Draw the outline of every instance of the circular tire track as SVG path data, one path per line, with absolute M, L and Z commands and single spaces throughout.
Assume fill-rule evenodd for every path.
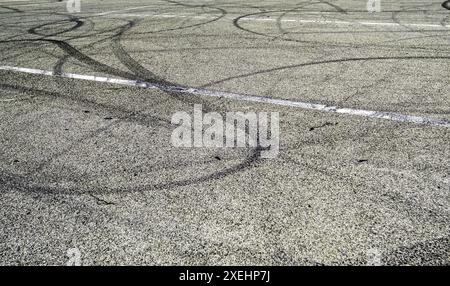
M 61 152 L 51 155 L 41 162 L 37 168 L 28 172 L 26 176 L 22 176 L 6 170 L 0 170 L 0 181 L 5 184 L 21 190 L 27 191 L 33 189 L 50 193 L 56 193 L 60 192 L 71 193 L 83 192 L 81 188 L 77 189 L 73 188 L 62 189 L 49 186 L 50 182 L 53 184 L 60 182 L 66 184 L 76 185 L 83 184 L 85 179 L 84 176 L 82 177 L 57 174 L 52 176 L 47 183 L 46 175 L 43 180 L 41 174 L 45 168 L 50 167 L 55 160 L 61 163 L 65 160 L 57 160 L 75 150 L 82 148 L 83 144 L 105 132 L 109 128 L 107 127 L 89 133 L 88 135 L 78 140 L 66 148 Z M 216 163 L 213 171 L 206 175 L 191 178 L 152 184 L 141 184 L 137 183 L 127 188 L 122 187 L 106 189 L 100 185 L 96 188 L 92 189 L 92 193 L 129 192 L 140 191 L 158 190 L 195 184 L 219 179 L 245 170 L 254 166 L 259 160 L 261 150 L 257 149 L 253 152 L 250 152 L 249 156 L 242 158 L 241 162 L 227 167 L 226 160 Z M 168 134 L 173 127 L 171 123 L 163 118 L 155 118 L 143 114 L 130 116 L 130 112 L 119 107 L 111 106 L 97 103 L 93 101 L 85 100 L 62 94 L 24 87 L 9 85 L 0 85 L 0 89 L 17 90 L 29 94 L 33 94 L 36 96 L 73 101 L 75 105 L 85 108 L 100 110 L 113 114 L 117 117 L 115 124 L 121 121 L 125 121 L 140 125 L 158 125 L 166 129 Z M 168 164 L 152 167 L 156 173 L 160 175 L 165 170 L 172 171 L 181 167 L 180 162 L 174 165 Z M 86 181 L 90 177 L 102 176 L 100 171 L 98 174 L 86 173 Z M 187 162 L 186 166 L 205 169 L 205 167 Z M 206 160 L 202 164 L 207 164 L 213 162 Z M 128 177 L 130 173 L 126 172 L 122 176 Z M 65 169 L 71 169 L 69 164 Z M 181 174 L 184 169 L 180 169 Z M 157 147 L 154 151 L 158 152 Z
M 67 19 L 63 20 L 59 20 L 54 22 L 42 24 L 28 29 L 28 33 L 46 37 L 50 37 L 59 35 L 67 33 L 75 30 L 83 26 L 84 22 L 78 19 Z M 62 30 L 50 33 L 44 33 L 39 30 L 46 28 L 56 28 L 58 29 L 61 24 L 62 26 Z M 69 27 L 64 27 L 67 23 L 73 25 Z
M 112 37 L 115 54 L 119 59 L 131 72 L 124 71 L 111 67 L 96 60 L 88 56 L 65 41 L 45 38 L 51 36 L 59 35 L 73 31 L 83 26 L 83 21 L 76 19 L 68 19 L 39 25 L 28 30 L 29 33 L 44 36 L 44 39 L 36 39 L 31 41 L 44 41 L 54 44 L 64 51 L 66 55 L 60 58 L 54 69 L 57 72 L 62 72 L 62 66 L 69 56 L 89 66 L 94 70 L 129 79 L 137 80 L 145 80 L 153 83 L 175 85 L 172 83 L 160 79 L 150 71 L 143 67 L 129 55 L 121 45 L 120 41 L 121 37 L 125 32 L 134 27 L 136 23 L 131 21 L 121 27 L 117 33 Z M 260 149 L 257 148 L 247 157 L 242 158 L 241 163 L 234 164 L 230 166 L 224 166 L 225 161 L 216 164 L 219 168 L 210 174 L 192 178 L 178 180 L 150 185 L 137 185 L 125 188 L 110 189 L 105 191 L 112 192 L 119 191 L 124 192 L 137 190 L 141 191 L 148 190 L 162 189 L 180 186 L 185 186 L 222 178 L 249 168 L 259 161 L 260 153 Z M 21 178 L 17 180 L 13 180 L 14 174 L 10 174 L 1 180 L 7 182 L 12 182 L 13 185 L 22 186 L 24 182 L 29 182 L 27 188 L 31 185 L 37 186 L 40 191 L 56 192 L 61 191 L 57 188 L 49 187 L 43 182 Z M 51 27 L 56 23 L 75 23 L 71 27 L 50 34 L 39 32 L 44 27 Z M 72 149 L 76 149 L 82 142 L 79 142 L 62 153 L 51 157 L 40 167 L 36 174 L 40 173 L 43 167 L 50 166 L 53 161 L 64 155 Z M 175 91 L 168 94 L 175 99 L 183 101 L 187 104 L 196 103 L 206 103 L 200 100 L 191 101 L 182 95 L 178 95 Z M 97 191 L 105 192 L 104 187 L 99 186 Z M 131 121 L 134 119 L 125 117 L 121 120 Z M 173 128 L 172 124 L 168 123 L 166 128 Z M 69 189 L 70 192 L 77 192 L 73 189 Z M 52 179 L 57 181 L 57 177 Z M 40 91 L 41 94 L 46 92 Z M 206 106 L 205 110 L 209 108 Z

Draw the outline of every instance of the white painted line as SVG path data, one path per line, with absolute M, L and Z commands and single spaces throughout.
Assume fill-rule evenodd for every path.
M 135 17 L 148 18 L 146 17 L 153 18 L 181 18 L 200 19 L 216 19 L 212 17 L 203 16 L 183 15 L 163 14 L 134 14 L 128 13 L 124 14 L 120 13 L 122 14 L 114 14 L 114 17 Z
M 323 24 L 346 25 L 353 25 L 376 26 L 389 26 L 400 27 L 404 26 L 409 27 L 418 27 L 441 28 L 450 28 L 450 26 L 445 26 L 437 24 L 433 24 L 419 23 L 421 24 L 413 23 L 402 23 L 400 24 L 392 22 L 379 22 L 357 21 L 349 21 L 327 20 L 303 19 L 281 19 L 281 21 L 292 22 L 306 23 Z M 266 20 L 264 19 L 244 18 L 240 20 Z M 276 21 L 276 19 L 272 19 L 270 20 Z
M 418 116 L 406 115 L 397 113 L 389 112 L 365 110 L 361 109 L 343 108 L 335 106 L 329 106 L 321 104 L 303 102 L 284 99 L 276 99 L 259 96 L 234 93 L 230 92 L 214 91 L 205 89 L 193 88 L 175 85 L 164 85 L 147 82 L 115 78 L 94 76 L 90 75 L 84 75 L 69 73 L 56 74 L 52 71 L 19 67 L 5 66 L 0 66 L 0 70 L 12 71 L 24 73 L 59 77 L 109 83 L 123 85 L 152 89 L 170 92 L 174 92 L 204 96 L 230 99 L 233 100 L 253 102 L 270 104 L 311 110 L 361 116 L 371 118 L 381 119 L 402 122 L 444 127 L 450 128 L 450 121 L 443 119 L 442 120 Z
M 399 24 L 394 22 L 382 22 L 360 21 L 353 21 L 327 20 L 317 19 L 308 19 L 286 18 L 279 21 L 284 22 L 294 22 L 306 24 L 333 25 L 350 25 L 373 26 L 407 27 L 430 28 L 449 29 L 450 25 L 433 24 L 421 23 L 403 23 Z M 115 13 L 121 11 L 110 11 L 112 12 L 107 12 L 95 14 L 97 16 L 101 16 L 112 15 L 115 17 L 141 17 L 164 18 L 181 18 L 204 19 L 215 19 L 215 17 L 209 16 L 201 16 L 185 14 L 159 14 L 143 13 L 139 14 L 119 13 Z M 275 18 L 262 18 L 245 17 L 238 20 L 241 21 L 248 21 L 271 22 L 275 22 L 278 20 Z M 146 6 L 141 7 L 131 8 L 129 10 L 135 9 L 139 9 L 145 7 Z M 234 20 L 234 18 L 224 17 L 225 19 L 230 20 Z
M 94 16 L 102 16 L 109 15 L 121 12 L 126 11 L 136 10 L 150 7 L 154 7 L 155 6 L 150 6 L 146 5 L 148 6 L 143 6 L 133 7 L 125 9 L 113 11 L 108 11 L 94 14 Z

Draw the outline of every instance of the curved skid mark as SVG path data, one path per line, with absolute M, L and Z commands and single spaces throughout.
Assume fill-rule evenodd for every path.
M 4 5 L 0 5 L 1 10 L 2 9 L 5 9 L 11 11 L 13 13 L 25 13 L 21 10 L 16 8 L 9 7 Z M 5 13 L 0 13 L 0 14 L 4 14 Z
M 93 77 L 78 75 L 70 75 L 69 78 L 80 79 L 89 79 L 102 82 L 112 82 L 118 84 L 123 84 L 132 81 L 139 85 L 145 84 L 174 85 L 161 79 L 143 67 L 125 52 L 120 43 L 120 38 L 124 33 L 135 25 L 134 21 L 129 21 L 126 25 L 110 30 L 117 31 L 113 36 L 109 37 L 113 42 L 113 47 L 115 54 L 119 59 L 132 73 L 111 67 L 100 62 L 86 55 L 65 41 L 45 38 L 47 37 L 66 33 L 81 27 L 83 22 L 77 18 L 72 17 L 68 20 L 62 20 L 37 26 L 28 30 L 28 33 L 37 34 L 37 30 L 42 27 L 62 22 L 73 22 L 80 23 L 69 29 L 50 35 L 39 35 L 43 38 L 30 40 L 32 42 L 45 42 L 54 44 L 63 50 L 65 54 L 56 64 L 53 72 L 43 72 L 38 74 L 45 75 L 53 75 L 63 77 L 67 77 L 68 74 L 62 71 L 62 66 L 67 58 L 71 57 L 93 68 L 94 70 L 121 77 L 130 80 L 114 79 L 110 80 L 109 78 L 101 77 Z M 145 188 L 157 189 L 168 188 L 174 186 L 184 186 L 197 183 L 221 178 L 250 167 L 259 162 L 260 151 L 257 147 L 251 156 L 244 158 L 242 163 L 238 163 L 223 170 L 198 178 L 193 178 L 186 180 L 168 182 L 163 184 L 152 186 L 145 186 Z M 185 101 L 190 99 L 178 97 L 179 89 L 161 89 L 177 99 Z M 214 19 L 208 21 L 205 23 L 215 22 L 227 13 L 222 9 L 222 15 Z M 46 161 L 37 171 L 38 173 L 42 167 L 49 164 L 52 160 L 50 157 L 50 161 Z M 185 26 L 169 29 L 174 30 L 189 28 Z M 200 26 L 206 23 L 192 25 L 188 27 Z M 74 37 L 78 39 L 81 37 Z
M 72 19 L 68 20 L 60 20 L 53 22 L 47 23 L 28 29 L 29 33 L 37 35 L 46 37 L 50 37 L 59 35 L 73 31 L 79 28 L 84 25 L 84 22 L 80 20 L 76 19 Z M 62 23 L 66 23 L 64 22 L 73 22 L 74 24 L 73 26 L 62 31 L 53 33 L 51 34 L 43 34 L 38 32 L 38 29 L 49 26 Z
M 351 115 L 402 122 L 420 124 L 433 126 L 450 127 L 450 122 L 444 119 L 440 120 L 436 119 L 389 112 L 365 110 L 361 109 L 343 108 L 335 106 L 329 106 L 320 104 L 265 97 L 217 91 L 173 85 L 171 86 L 163 85 L 142 81 L 129 80 L 112 78 L 65 73 L 57 75 L 50 71 L 38 70 L 34 69 L 5 66 L 0 66 L 0 70 L 14 71 L 19 72 L 42 75 L 53 76 L 58 76 L 64 78 L 68 78 L 102 82 L 139 87 L 149 89 L 154 89 L 169 92 L 174 92 L 182 94 L 191 94 L 211 97 L 224 98 L 235 100 L 271 104 L 312 110 Z M 366 59 L 352 59 L 355 61 L 368 60 Z M 388 58 L 380 58 L 383 59 L 390 59 Z M 344 60 L 349 62 L 349 59 Z M 336 60 L 333 62 L 340 62 Z
M 395 60 L 402 60 L 425 59 L 445 59 L 449 60 L 450 56 L 407 56 L 397 57 L 373 57 L 349 58 L 328 60 L 312 62 L 305 63 L 285 66 L 273 68 L 245 74 L 230 77 L 220 80 L 212 82 L 202 86 L 203 88 L 206 87 L 218 84 L 232 80 L 237 79 L 268 73 L 301 67 L 333 63 L 357 62 L 360 61 Z
M 242 162 L 236 164 L 205 176 L 183 180 L 176 180 L 164 183 L 153 185 L 143 185 L 139 186 L 134 189 L 111 189 L 106 192 L 143 191 L 145 189 L 156 190 L 189 185 L 219 179 L 244 170 L 262 162 L 260 159 L 260 152 L 264 149 L 258 148 L 254 148 L 251 155 L 242 159 Z M 27 175 L 28 178 L 32 177 L 31 175 L 39 173 L 44 167 L 48 165 L 57 158 L 65 154 L 78 146 L 81 142 L 99 135 L 113 125 L 119 122 L 115 121 L 110 124 L 93 132 L 71 144 L 61 152 L 52 156 L 40 164 L 37 168 Z M 56 93 L 16 86 L 0 84 L 0 88 L 10 90 L 18 90 L 39 96 L 66 98 L 77 101 L 79 100 Z M 84 104 L 92 105 L 121 114 L 125 118 L 117 118 L 121 121 L 130 121 L 142 124 L 142 121 L 134 115 L 131 117 L 125 117 L 130 111 L 119 109 L 115 107 L 97 103 L 82 99 L 79 103 Z M 28 186 L 22 188 L 27 191 L 31 185 L 36 185 L 36 182 L 31 181 L 14 174 L 9 174 L 6 181 L 0 175 L 0 181 L 6 182 L 15 182 L 15 186 L 19 183 L 27 182 Z M 147 114 L 142 116 L 148 117 L 152 123 L 161 124 L 168 128 L 172 124 L 168 121 L 161 118 L 153 118 Z M 75 189 L 63 190 L 56 188 L 44 186 L 39 186 L 39 190 L 45 190 L 52 193 L 59 192 L 78 192 Z M 47 75 L 53 72 L 40 74 Z M 103 189 L 97 192 L 105 192 Z M 13 177 L 18 177 L 18 179 L 13 179 Z M 94 77 L 100 80 L 102 78 Z

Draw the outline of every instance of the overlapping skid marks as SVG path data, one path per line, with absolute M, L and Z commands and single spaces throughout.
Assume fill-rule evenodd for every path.
M 173 85 L 171 83 L 159 78 L 149 70 L 143 67 L 128 54 L 122 46 L 120 42 L 122 36 L 136 25 L 139 21 L 126 21 L 126 24 L 107 30 L 108 34 L 114 31 L 114 35 L 109 36 L 104 39 L 112 41 L 114 53 L 123 65 L 127 67 L 129 71 L 111 67 L 96 60 L 85 54 L 67 42 L 78 39 L 78 36 L 72 36 L 73 32 L 82 27 L 87 18 L 70 16 L 68 20 L 60 20 L 34 26 L 28 29 L 28 33 L 40 37 L 29 39 L 29 41 L 42 42 L 47 42 L 53 44 L 65 53 L 56 64 L 54 68 L 55 74 L 61 74 L 63 70 L 63 66 L 67 59 L 72 58 L 90 67 L 94 71 L 129 79 L 145 80 L 147 81 L 165 85 Z M 238 172 L 250 167 L 258 162 L 259 154 L 259 150 L 255 149 L 248 154 L 238 152 L 242 158 L 235 160 L 228 165 L 225 160 L 221 160 L 222 164 L 217 163 L 216 170 L 210 173 L 205 175 L 177 180 L 176 178 L 153 184 L 140 185 L 140 189 L 144 188 L 153 189 L 168 188 L 176 186 L 183 186 L 200 182 L 218 179 L 233 173 Z M 194 103 L 203 103 L 205 111 L 212 109 L 199 98 L 188 98 L 181 96 L 175 91 L 166 91 L 167 95 L 174 100 L 183 102 L 185 106 L 189 106 Z M 51 158 L 40 167 L 38 171 L 49 165 L 60 157 L 65 155 L 78 148 L 79 142 L 76 142 L 55 156 Z M 55 24 L 63 23 L 75 23 L 70 28 L 57 30 L 57 32 L 41 33 L 43 27 L 48 28 Z M 97 131 L 86 139 L 91 139 L 91 138 L 107 131 L 112 126 L 107 126 L 99 132 Z M 130 121 L 134 121 L 134 115 L 132 116 L 124 116 L 123 120 Z M 53 190 L 58 192 L 58 188 L 54 188 L 43 186 L 41 187 Z M 47 92 L 45 90 L 33 91 L 33 92 L 42 94 Z M 102 35 L 102 31 L 96 31 L 96 35 Z M 27 87 L 16 86 L 19 89 L 27 89 Z M 20 182 L 21 180 L 14 180 L 8 179 L 8 181 L 13 181 Z M 179 27 L 178 29 L 193 27 L 189 25 L 188 27 Z M 179 161 L 176 166 L 183 165 Z M 63 40 L 58 38 L 68 36 Z M 171 128 L 168 122 L 166 128 Z M 205 162 L 211 162 L 206 157 Z M 158 169 L 162 172 L 164 167 Z M 169 163 L 167 169 L 171 169 Z M 200 169 L 203 164 L 200 162 Z M 171 144 L 168 140 L 166 144 Z M 146 118 L 151 121 L 151 118 Z M 7 88 L 14 88 L 10 86 Z

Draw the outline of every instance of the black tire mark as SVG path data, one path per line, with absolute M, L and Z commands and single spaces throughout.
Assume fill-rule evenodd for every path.
M 59 20 L 54 22 L 41 24 L 41 25 L 28 29 L 28 33 L 37 35 L 45 37 L 51 37 L 67 33 L 75 30 L 83 26 L 84 22 L 78 19 L 70 19 L 68 20 Z M 62 23 L 74 23 L 74 25 L 61 31 L 49 34 L 43 34 L 38 31 L 40 29 L 48 26 L 52 26 L 56 24 L 60 24 Z
M 430 32 L 434 32 L 434 30 L 425 30 L 417 28 L 412 27 L 402 23 L 399 17 L 400 14 L 408 12 L 410 10 L 399 10 L 401 11 L 397 11 L 393 12 L 391 17 L 394 22 L 405 29 L 410 32 L 418 33 L 424 35 L 429 35 Z M 418 12 L 422 12 L 426 17 L 429 13 L 430 12 L 425 9 L 420 9 L 422 10 L 412 10 Z M 440 21 L 440 25 L 444 26 L 445 18 Z M 424 6 L 419 6 L 419 8 L 428 7 L 425 3 Z M 443 36 L 434 36 L 437 37 L 445 37 Z M 396 39 L 392 40 L 395 41 L 395 40 Z M 447 31 L 442 31 L 445 32 Z
M 54 99 L 62 98 L 66 100 L 72 101 L 76 104 L 80 104 L 90 109 L 99 109 L 111 114 L 121 121 L 126 121 L 145 126 L 150 126 L 154 125 L 169 128 L 172 126 L 170 120 L 152 115 L 146 114 L 141 114 L 135 110 L 131 110 L 117 106 L 97 102 L 93 100 L 78 96 L 70 96 L 65 94 L 16 85 L 6 84 L 0 84 L 0 89 L 15 91 L 17 90 L 23 93 L 35 96 L 46 97 Z
M 1 8 L 12 11 L 12 12 L 21 13 L 25 13 L 21 10 L 16 8 L 9 7 L 4 5 L 0 5 L 0 9 Z M 1 14 L 3 14 L 2 12 Z
M 290 12 L 290 10 L 274 10 L 262 12 L 252 13 L 239 16 L 233 19 L 233 24 L 236 28 L 245 32 L 259 36 L 262 36 L 268 38 L 273 41 L 279 39 L 286 42 L 291 42 L 304 44 L 315 45 L 315 48 L 321 47 L 322 49 L 325 45 L 338 47 L 343 45 L 335 44 L 325 44 L 322 42 L 315 40 L 301 40 L 284 37 L 280 37 L 280 35 L 273 35 L 255 31 L 246 28 L 241 25 L 240 22 L 243 19 L 252 16 L 259 16 L 264 14 L 275 13 L 281 13 Z M 355 45 L 353 44 L 347 46 L 355 47 Z M 314 31 L 310 34 L 316 34 Z M 289 34 L 294 34 L 293 32 Z M 301 32 L 297 34 L 302 34 Z
M 272 40 L 280 39 L 284 41 L 302 43 L 319 43 L 316 41 L 305 41 L 288 38 L 283 38 L 284 35 L 288 34 L 282 27 L 281 23 L 281 19 L 287 15 L 287 14 L 298 10 L 298 9 L 310 6 L 314 6 L 318 4 L 325 4 L 333 8 L 339 13 L 347 14 L 347 11 L 339 6 L 323 0 L 319 0 L 319 2 L 310 2 L 304 3 L 302 2 L 298 4 L 293 8 L 289 9 L 275 10 L 266 10 L 255 13 L 246 14 L 238 17 L 233 20 L 233 25 L 239 29 L 254 34 L 267 37 L 272 38 Z M 282 13 L 276 20 L 277 26 L 281 34 L 282 35 L 274 36 L 250 30 L 243 27 L 238 23 L 242 19 L 251 16 L 257 16 L 266 14 L 271 13 Z
M 339 13 L 348 14 L 348 12 L 346 10 L 339 6 L 335 4 L 331 3 L 327 1 L 319 0 L 319 2 L 327 5 L 333 8 Z
M 253 165 L 259 158 L 261 149 L 257 148 L 252 156 L 242 163 L 222 171 L 200 178 L 188 180 L 184 180 L 151 186 L 144 186 L 153 189 L 159 189 L 178 186 L 184 186 L 201 182 L 218 179 L 229 175 L 230 174 L 240 171 Z M 118 70 L 103 64 L 83 54 L 79 51 L 70 45 L 63 41 L 46 39 L 41 40 L 42 41 L 46 41 L 55 44 L 63 50 L 69 55 L 77 59 L 82 62 L 94 67 L 95 69 L 110 74 L 114 74 L 126 78 L 135 78 L 137 75 Z M 128 62 L 128 66 L 133 67 L 133 62 L 131 62 L 131 65 Z M 128 27 L 132 27 L 134 25 L 128 25 Z M 128 60 L 128 58 L 124 58 Z
M 248 29 L 245 28 L 241 25 L 239 23 L 240 20 L 246 18 L 250 16 L 258 16 L 264 14 L 276 12 L 284 12 L 282 11 L 267 11 L 263 12 L 259 12 L 247 14 L 239 16 L 233 20 L 233 25 L 240 30 L 256 35 L 266 37 L 273 39 L 275 36 L 270 35 L 263 33 L 258 32 Z M 296 41 L 299 42 L 306 42 L 304 41 Z
M 226 16 L 227 12 L 223 9 L 219 8 L 214 8 L 217 9 L 220 13 L 221 11 L 221 14 L 215 18 L 202 22 L 194 24 L 183 26 L 172 28 L 163 29 L 145 32 L 135 32 L 134 35 L 152 34 L 157 33 L 175 31 L 198 27 L 213 23 L 218 21 Z
M 128 78 L 135 78 L 140 75 L 143 79 L 148 79 L 141 74 L 150 72 L 142 67 L 136 67 L 137 62 L 132 59 L 129 55 L 124 57 L 126 63 L 127 59 L 132 65 L 128 65 L 134 73 L 127 73 L 120 70 L 114 69 L 108 66 L 98 62 L 87 56 L 81 53 L 81 52 L 65 42 L 61 41 L 53 40 L 46 40 L 56 44 L 70 55 L 79 60 L 89 65 L 89 66 L 94 65 L 98 69 L 104 72 L 111 73 L 115 73 L 120 76 Z M 152 73 L 152 80 L 154 80 Z M 126 31 L 127 29 L 123 30 Z
M 394 56 L 390 57 L 373 57 L 349 58 L 328 60 L 318 61 L 299 64 L 291 65 L 268 69 L 230 77 L 222 79 L 217 81 L 211 82 L 205 85 L 201 86 L 203 88 L 222 83 L 232 80 L 244 78 L 262 74 L 285 70 L 302 67 L 334 63 L 358 62 L 361 61 L 372 61 L 395 60 L 416 60 L 423 59 L 438 60 L 440 59 L 449 60 L 450 56 Z
M 143 80 L 160 85 L 167 86 L 172 84 L 160 78 L 155 74 L 151 72 L 145 68 L 135 60 L 126 52 L 121 43 L 122 38 L 125 32 L 133 28 L 137 23 L 136 21 L 129 21 L 126 25 L 122 27 L 118 33 L 112 37 L 112 46 L 114 55 L 118 58 L 120 62 L 126 66 L 135 76 Z
M 95 69 L 94 70 L 122 77 L 128 79 L 136 79 L 135 75 L 131 73 L 123 71 L 119 69 L 111 67 L 96 60 L 80 52 L 80 51 L 69 44 L 67 42 L 58 40 L 45 39 L 40 41 L 46 41 L 55 44 L 70 56 L 75 59 Z
M 2 180 L 1 176 L 0 178 L 0 182 Z M 25 191 L 29 191 L 26 189 L 25 187 Z M 140 72 L 145 72 L 143 70 Z M 142 74 L 141 75 L 142 77 Z
M 304 42 L 305 46 L 311 46 L 315 44 L 320 43 L 321 46 L 325 46 L 341 48 L 345 47 L 354 48 L 362 48 L 367 47 L 389 49 L 394 48 L 398 49 L 398 46 L 394 45 L 365 44 L 349 44 L 341 43 L 337 44 L 323 43 L 319 42 L 315 43 L 310 41 L 311 42 Z M 0 43 L 11 43 L 32 42 L 36 43 L 40 39 L 24 39 L 16 40 L 8 39 L 0 40 Z M 97 37 L 103 33 L 103 32 L 93 34 L 87 34 L 87 35 L 68 38 L 67 37 L 65 41 L 90 37 Z M 89 44 L 84 47 L 94 46 L 96 44 L 104 42 L 109 40 L 114 36 L 111 36 L 104 39 L 100 39 Z M 441 48 L 449 48 L 448 45 L 443 45 L 440 49 L 432 47 L 427 47 L 427 50 L 434 51 L 446 51 Z M 424 47 L 416 46 L 407 46 L 404 48 L 411 50 L 424 50 Z M 104 32 L 112 32 L 117 31 L 121 27 L 117 27 Z M 352 33 L 349 31 L 342 32 L 338 31 L 339 32 L 328 32 L 331 33 Z M 314 32 L 302 32 L 301 34 L 314 34 Z M 263 36 L 273 38 L 273 36 L 262 34 L 260 35 Z M 372 30 L 366 32 L 362 31 L 361 33 L 372 33 Z M 437 32 L 443 32 L 440 30 L 431 30 Z M 291 48 L 290 46 L 286 46 L 286 48 Z M 252 40 L 255 38 L 247 38 Z M 373 33 L 378 33 L 375 30 Z M 382 33 L 384 31 L 377 31 Z M 291 32 L 291 34 L 297 34 L 292 32 Z M 290 40 L 293 42 L 296 40 Z
M 276 10 L 253 13 L 242 15 L 234 19 L 233 23 L 235 27 L 243 31 L 260 36 L 266 37 L 272 40 L 281 39 L 282 41 L 291 42 L 301 43 L 316 44 L 315 48 L 319 47 L 323 47 L 325 44 L 322 42 L 314 40 L 301 40 L 283 37 L 285 34 L 279 35 L 272 35 L 248 29 L 242 26 L 239 22 L 243 19 L 250 16 L 256 16 L 271 13 L 277 13 L 281 12 L 284 14 L 295 11 L 295 8 L 290 10 Z M 404 32 L 419 33 L 426 35 L 429 35 L 430 32 L 446 32 L 448 31 L 436 30 L 426 30 L 414 29 L 406 25 L 402 24 L 398 17 L 398 13 L 403 11 L 397 11 L 392 13 L 392 18 L 395 23 L 402 27 L 406 29 L 406 31 L 398 31 L 398 33 Z M 374 47 L 378 47 L 380 45 L 373 45 L 369 44 L 363 45 L 354 44 L 350 45 L 340 44 L 327 44 L 327 45 L 336 47 L 343 46 L 348 46 L 354 48 L 358 48 L 368 46 Z M 343 31 L 321 32 L 322 33 L 328 33 L 332 34 L 347 33 L 351 34 L 358 33 L 364 33 L 366 32 L 348 30 L 350 31 Z M 318 32 L 292 32 L 288 34 L 315 34 Z M 372 30 L 365 33 L 382 33 L 386 31 L 382 31 Z M 282 30 L 279 23 L 280 19 L 278 17 L 277 22 L 278 30 Z M 319 3 L 309 3 L 305 6 L 317 4 Z M 396 33 L 396 31 L 387 31 L 391 33 Z M 433 37 L 446 37 L 437 35 Z M 341 19 L 339 18 L 333 17 L 336 19 Z M 321 44 L 318 47 L 317 44 Z M 344 12 L 338 11 L 340 13 Z
M 63 71 L 63 66 L 70 57 L 70 56 L 66 54 L 59 58 L 57 62 L 56 62 L 54 67 L 53 68 L 53 73 L 56 75 L 61 75 Z
M 5 170 L 0 169 L 0 181 L 2 186 L 8 186 L 13 189 L 25 192 L 37 192 L 50 195 L 60 193 L 80 194 L 89 193 L 99 194 L 110 193 L 126 193 L 137 192 L 141 193 L 149 191 L 158 190 L 169 189 L 177 187 L 183 187 L 216 180 L 238 173 L 250 168 L 254 167 L 255 162 L 259 160 L 260 155 L 259 151 L 252 156 L 248 158 L 243 162 L 239 164 L 211 174 L 206 176 L 192 179 L 173 181 L 168 183 L 154 184 L 156 185 L 147 184 L 134 187 L 105 189 L 103 186 L 85 191 L 73 188 L 63 189 L 44 185 L 48 182 L 39 182 L 32 179 L 28 176 L 24 176 L 8 172 Z
M 172 125 L 170 120 L 149 115 L 148 114 L 142 115 L 138 112 L 129 110 L 119 107 L 96 102 L 85 98 L 74 97 L 58 93 L 25 87 L 6 84 L 0 84 L 0 89 L 15 91 L 20 91 L 21 93 L 28 94 L 33 97 L 44 97 L 58 99 L 63 99 L 72 101 L 76 104 L 86 106 L 83 108 L 94 109 L 101 109 L 115 116 L 117 120 L 107 125 L 107 126 L 91 132 L 86 136 L 84 136 L 59 153 L 52 156 L 39 164 L 37 168 L 26 175 L 31 176 L 36 174 L 53 161 L 62 156 L 71 150 L 77 147 L 77 145 L 89 139 L 94 138 L 114 125 L 122 121 L 136 123 L 143 126 L 161 126 L 168 130 L 169 130 Z
M 144 67 L 138 62 L 131 57 L 125 50 L 121 43 L 123 35 L 137 24 L 133 21 L 129 21 L 128 25 L 124 26 L 112 39 L 112 46 L 114 55 L 118 58 L 120 62 L 132 72 L 135 76 L 139 78 L 143 81 L 163 86 L 178 86 L 178 84 L 173 83 L 163 79 Z M 163 91 L 171 97 L 176 99 L 184 103 L 190 104 L 203 103 L 203 109 L 207 112 L 212 110 L 204 101 L 194 100 L 201 97 L 197 96 L 187 97 L 185 95 L 174 92 Z
M 276 38 L 272 39 L 274 40 L 288 34 L 290 33 L 284 29 L 282 25 L 282 19 L 288 14 L 292 12 L 297 11 L 302 8 L 306 7 L 310 5 L 313 5 L 314 3 L 301 3 L 297 5 L 293 8 L 285 11 L 276 19 L 277 27 L 281 35 Z
M 179 86 L 169 81 L 163 80 L 147 69 L 143 67 L 140 63 L 133 59 L 125 50 L 121 43 L 122 38 L 124 34 L 135 26 L 135 22 L 129 22 L 129 24 L 122 29 L 114 38 L 112 42 L 113 44 L 113 49 L 114 53 L 119 60 L 131 71 L 137 76 L 141 77 L 150 82 L 156 84 L 168 86 Z M 173 98 L 174 98 L 182 102 L 190 104 L 201 103 L 203 106 L 203 110 L 207 111 L 211 111 L 213 109 L 199 97 L 197 97 L 201 100 L 195 100 L 195 97 L 187 98 L 183 95 L 176 92 L 164 92 Z M 261 149 L 257 147 L 253 152 L 252 157 L 256 159 L 251 162 L 256 164 L 256 160 L 259 156 Z M 213 179 L 214 178 L 213 174 L 210 178 Z

